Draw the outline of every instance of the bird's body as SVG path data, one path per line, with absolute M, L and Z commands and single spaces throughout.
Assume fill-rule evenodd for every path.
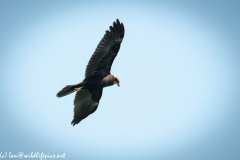
M 78 124 L 81 120 L 85 118 L 89 115 L 96 111 L 97 108 L 102 95 L 102 91 L 104 87 L 107 87 L 116 84 L 119 86 L 120 82 L 119 78 L 116 76 L 111 74 L 110 72 L 112 64 L 120 48 L 120 46 L 124 36 L 124 27 L 122 23 L 117 19 L 109 29 L 99 43 L 87 66 L 85 74 L 85 79 L 81 82 L 75 85 L 68 85 L 61 90 L 57 93 L 57 97 L 62 97 L 77 91 L 74 101 L 74 118 L 72 122 L 72 125 Z

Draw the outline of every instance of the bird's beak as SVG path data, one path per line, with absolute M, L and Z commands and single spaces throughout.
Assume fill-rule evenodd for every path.
M 120 84 L 116 81 L 114 81 L 114 84 L 117 84 L 119 88 Z

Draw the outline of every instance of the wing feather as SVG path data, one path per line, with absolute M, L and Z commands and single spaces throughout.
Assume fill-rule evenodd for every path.
M 111 26 L 110 25 L 109 30 L 107 30 L 104 36 L 99 43 L 94 53 L 90 59 L 88 64 L 86 68 L 85 74 L 85 78 L 87 78 L 93 75 L 98 75 L 105 76 L 109 74 L 110 74 L 111 66 L 120 48 L 120 45 L 123 39 L 124 35 L 124 26 L 117 18 L 116 22 L 113 22 L 113 26 Z
M 86 90 L 88 89 L 82 89 L 76 93 L 74 101 L 74 118 L 71 123 L 73 126 L 78 123 L 89 115 L 96 111 L 97 108 L 102 94 L 102 88 L 97 88 L 99 89 Z

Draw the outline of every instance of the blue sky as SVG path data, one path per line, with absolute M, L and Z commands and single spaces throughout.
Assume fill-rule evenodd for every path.
M 1 121 L 0 152 L 24 153 L 39 152 L 54 154 L 66 154 L 66 159 L 159 159 L 178 160 L 227 159 L 236 160 L 240 158 L 239 151 L 240 146 L 239 109 L 239 56 L 240 50 L 239 41 L 240 33 L 239 10 L 240 4 L 236 1 L 158 1 L 100 1 L 21 1 L 0 1 L 0 43 L 1 101 Z M 56 97 L 56 93 L 67 84 L 75 84 L 83 80 L 86 66 L 98 43 L 108 28 L 117 18 L 124 23 L 126 32 L 120 51 L 113 64 L 112 73 L 118 76 L 122 82 L 120 87 L 114 86 L 105 88 L 98 110 L 73 128 L 70 123 L 73 116 L 73 104 L 74 94 L 60 99 Z

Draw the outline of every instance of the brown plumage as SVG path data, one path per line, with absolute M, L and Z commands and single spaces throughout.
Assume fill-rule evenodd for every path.
M 120 48 L 120 46 L 124 36 L 124 26 L 117 18 L 116 22 L 113 22 L 113 26 L 109 27 L 104 36 L 99 43 L 94 53 L 90 59 L 85 72 L 85 79 L 81 82 L 75 85 L 68 85 L 61 90 L 57 93 L 57 97 L 62 97 L 77 91 L 74 101 L 74 118 L 72 121 L 72 125 L 78 124 L 81 120 L 85 118 L 89 115 L 96 111 L 97 108 L 102 95 L 102 91 L 104 87 L 107 87 L 116 84 L 119 86 L 120 82 L 118 77 L 111 74 L 110 72 L 112 64 Z

